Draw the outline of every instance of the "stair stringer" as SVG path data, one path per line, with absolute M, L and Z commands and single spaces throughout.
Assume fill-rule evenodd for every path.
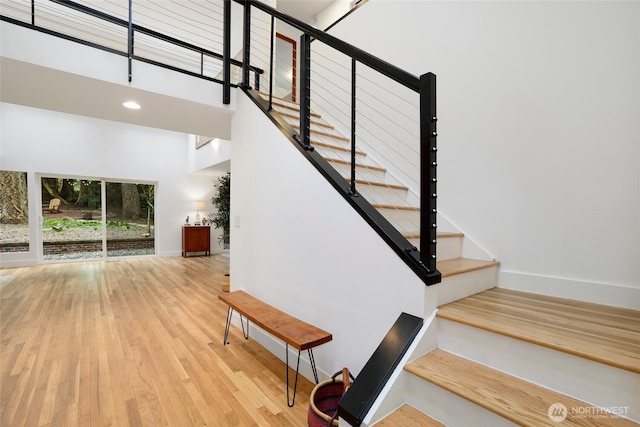
M 416 338 L 398 365 L 361 424 L 362 427 L 367 427 L 371 426 L 401 406 L 406 400 L 407 381 L 411 375 L 404 368 L 406 364 L 437 347 L 437 332 L 436 317 L 437 309 L 434 309 L 424 321 L 421 329 Z M 341 419 L 339 425 L 349 425 L 345 420 Z

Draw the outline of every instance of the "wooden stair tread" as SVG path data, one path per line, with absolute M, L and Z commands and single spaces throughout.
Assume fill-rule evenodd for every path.
M 555 403 L 562 403 L 568 410 L 567 418 L 557 425 L 568 426 L 639 426 L 632 421 L 614 416 L 603 418 L 576 417 L 571 415 L 571 408 L 592 407 L 589 404 L 493 369 L 439 349 L 436 349 L 405 366 L 406 370 L 461 397 L 501 416 L 519 425 L 537 427 L 543 425 L 554 425 L 548 415 L 549 407 Z
M 275 100 L 272 102 L 274 106 L 278 106 L 278 107 L 287 109 L 291 111 L 295 111 L 299 113 L 299 104 L 296 104 L 292 103 L 291 105 L 284 103 L 287 102 L 291 102 L 289 101 L 285 101 L 283 102 Z M 321 117 L 321 115 L 313 112 L 309 113 L 312 117 L 319 118 Z M 267 100 L 268 102 L 268 97 Z
M 319 141 L 313 140 L 310 141 L 310 142 L 312 146 L 320 146 L 335 150 L 341 151 L 344 152 L 351 153 L 351 148 L 349 147 L 344 147 Z M 356 154 L 362 156 L 366 156 L 365 152 L 360 150 L 356 150 Z
M 299 114 L 300 107 L 300 103 L 292 101 L 281 98 L 282 97 L 272 96 L 272 104 L 293 111 L 297 111 Z M 265 92 L 259 91 L 258 92 L 260 96 L 267 101 L 269 100 L 269 94 Z M 315 113 L 311 110 L 311 116 L 318 118 L 322 115 Z
M 320 135 L 332 138 L 332 139 L 341 140 L 339 141 L 350 142 L 349 138 L 347 138 L 343 136 L 336 133 L 333 133 L 316 130 L 313 129 L 310 131 L 311 135 Z M 299 130 L 301 125 L 297 124 L 291 124 L 291 126 L 295 129 Z
M 311 124 L 312 124 L 330 129 L 336 129 L 332 125 L 316 120 L 311 119 Z M 280 112 L 279 114 L 285 117 L 296 119 L 299 119 L 299 115 L 297 115 L 285 112 Z
M 375 427 L 396 427 L 400 426 L 405 427 L 443 427 L 445 425 L 431 418 L 427 415 L 407 404 L 404 404 L 386 417 L 377 423 L 374 424 Z
M 453 259 L 445 260 L 437 262 L 437 269 L 441 273 L 443 278 L 455 275 L 483 269 L 498 266 L 500 262 L 463 258 L 455 258 Z
M 419 207 L 409 206 L 398 205 L 378 204 L 372 204 L 373 207 L 377 209 L 387 209 L 394 210 L 415 211 L 419 211 L 420 209 Z
M 378 166 L 372 165 L 367 165 L 360 163 L 356 163 L 356 167 L 359 168 L 374 170 L 382 172 L 386 172 L 386 169 Z M 326 161 L 336 163 L 348 165 L 351 165 L 351 161 L 347 160 L 332 158 L 325 158 Z
M 405 191 L 407 191 L 410 189 L 408 187 L 401 185 L 392 184 L 388 184 L 383 182 L 366 180 L 356 179 L 356 184 L 363 185 L 375 186 L 379 187 L 388 188 Z M 351 178 L 346 178 L 347 182 L 351 182 Z
M 462 238 L 464 237 L 464 233 L 456 232 L 437 232 L 437 239 L 446 238 Z M 401 234 L 406 238 L 409 239 L 419 239 L 420 237 L 420 232 L 418 231 L 406 231 Z
M 441 306 L 436 316 L 511 337 L 640 374 L 640 312 L 629 309 L 601 305 L 499 288 L 496 288 Z

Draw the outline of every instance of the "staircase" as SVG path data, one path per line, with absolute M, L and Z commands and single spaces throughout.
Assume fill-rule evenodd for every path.
M 500 426 L 505 425 L 638 426 L 633 420 L 640 420 L 640 312 L 495 288 L 499 263 L 493 260 L 469 259 L 461 257 L 465 236 L 458 231 L 438 232 L 438 269 L 442 274 L 442 283 L 435 285 L 439 310 L 419 348 L 428 350 L 413 355 L 414 360 L 405 365 L 399 382 L 404 400 L 392 413 L 376 414 L 361 425 L 392 426 Z M 360 149 L 356 154 L 357 190 L 415 246 L 419 246 L 419 212 L 415 195 Z M 349 181 L 351 148 L 349 141 L 319 115 L 311 113 L 311 145 Z M 288 101 L 274 98 L 273 109 L 285 119 L 294 130 L 299 131 L 299 105 Z
M 356 150 L 356 181 L 357 191 L 379 212 L 416 247 L 420 247 L 418 197 L 390 174 L 384 166 L 376 163 L 363 150 Z M 449 277 L 456 282 L 456 292 L 446 291 L 444 287 L 439 293 L 439 303 L 449 302 L 494 286 L 499 262 L 461 258 L 464 234 L 457 231 L 438 232 L 437 257 L 439 261 L 437 267 L 444 277 Z M 349 138 L 342 135 L 330 124 L 323 119 L 318 113 L 311 112 L 311 144 L 349 183 L 351 179 L 351 148 Z M 295 131 L 299 132 L 299 104 L 278 98 L 273 98 L 273 110 L 281 116 Z M 268 94 L 260 93 L 264 100 L 268 100 Z

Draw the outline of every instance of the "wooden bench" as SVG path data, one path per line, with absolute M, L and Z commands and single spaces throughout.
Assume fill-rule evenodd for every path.
M 229 306 L 223 342 L 226 346 L 232 317 L 234 309 L 239 313 L 244 338 L 249 339 L 249 320 L 265 331 L 285 342 L 286 363 L 287 401 L 289 407 L 294 406 L 298 379 L 300 358 L 300 353 L 304 350 L 308 351 L 311 366 L 316 384 L 318 383 L 318 376 L 312 349 L 332 340 L 332 335 L 327 332 L 287 314 L 259 300 L 243 291 L 221 292 L 218 298 Z M 288 348 L 289 344 L 298 350 L 298 356 L 295 380 L 293 390 L 293 398 L 290 402 L 289 393 L 289 353 Z M 247 319 L 246 333 L 243 321 L 243 315 Z

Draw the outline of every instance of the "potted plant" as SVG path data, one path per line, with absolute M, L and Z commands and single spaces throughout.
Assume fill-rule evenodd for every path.
M 208 220 L 214 227 L 222 230 L 222 234 L 218 241 L 223 243 L 225 249 L 228 249 L 229 245 L 230 227 L 230 172 L 227 172 L 226 174 L 220 177 L 214 182 L 214 186 L 217 190 L 216 194 L 212 197 L 211 202 L 216 210 L 216 211 L 208 215 Z
M 229 248 L 230 226 L 230 171 L 218 178 L 214 183 L 216 194 L 212 197 L 211 201 L 216 211 L 208 215 L 207 219 L 214 227 L 222 230 L 222 234 L 218 241 L 223 243 L 224 250 Z M 230 291 L 230 274 L 227 272 L 223 277 L 221 288 L 224 293 Z

